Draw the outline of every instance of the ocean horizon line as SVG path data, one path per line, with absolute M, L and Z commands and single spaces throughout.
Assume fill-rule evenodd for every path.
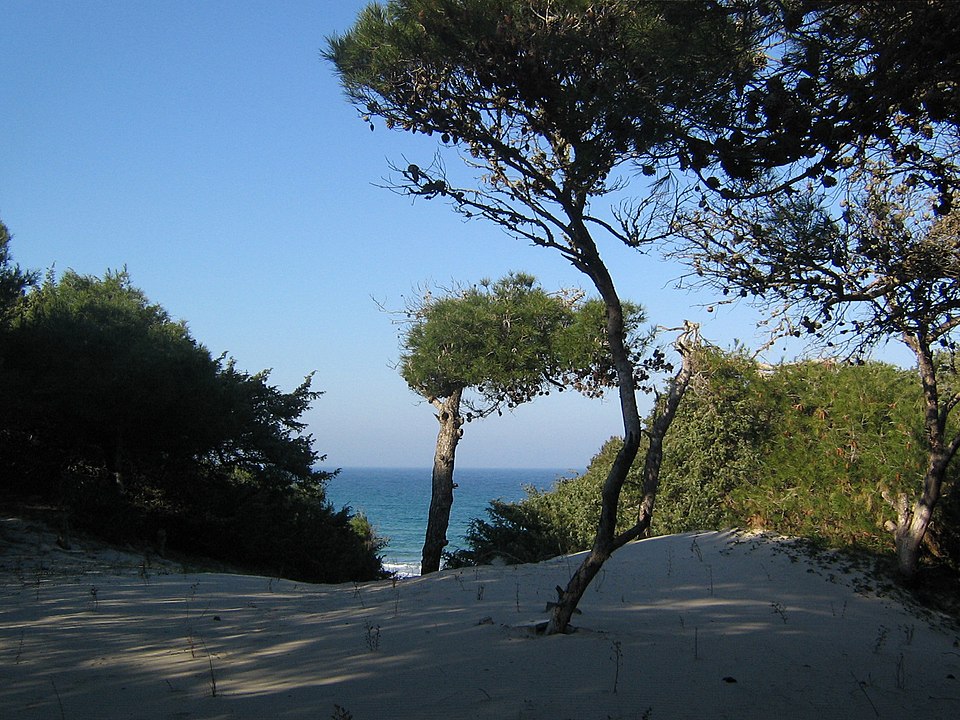
M 385 566 L 404 575 L 415 574 L 419 567 L 432 490 L 431 467 L 412 468 L 347 466 L 325 485 L 325 495 L 335 508 L 347 507 L 366 517 L 379 537 L 388 541 L 382 553 Z M 550 468 L 458 468 L 453 475 L 457 485 L 447 530 L 449 549 L 466 548 L 469 531 L 474 521 L 487 517 L 492 501 L 517 502 L 528 496 L 531 488 L 537 491 L 547 491 L 564 478 L 573 476 L 576 471 L 559 466 Z
M 468 466 L 455 466 L 454 474 L 459 470 L 470 471 L 544 471 L 581 474 L 587 470 L 582 467 L 578 468 L 559 466 L 494 465 L 488 466 L 470 465 Z M 326 472 L 332 472 L 338 470 L 395 470 L 432 472 L 432 467 L 419 465 L 342 465 L 338 466 L 320 465 L 315 465 L 314 469 Z

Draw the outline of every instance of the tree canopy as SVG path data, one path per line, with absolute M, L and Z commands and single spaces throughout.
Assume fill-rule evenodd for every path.
M 65 519 L 110 540 L 216 558 L 261 571 L 316 581 L 368 579 L 381 574 L 377 542 L 367 527 L 358 532 L 348 511 L 335 511 L 325 500 L 323 486 L 332 475 L 314 469 L 320 459 L 300 417 L 320 393 L 312 390 L 310 377 L 290 393 L 270 385 L 268 371 L 250 375 L 222 357 L 216 358 L 190 335 L 185 323 L 174 320 L 133 285 L 126 271 L 108 272 L 102 279 L 67 271 L 59 279 L 50 272 L 43 283 L 19 299 L 0 347 L 0 463 L 3 469 L 0 493 L 9 498 L 38 497 L 61 508 Z
M 690 263 L 693 278 L 736 301 L 741 296 L 756 301 L 783 321 L 776 331 L 845 346 L 857 355 L 888 339 L 922 338 L 930 344 L 949 346 L 960 321 L 960 246 L 957 239 L 958 214 L 936 215 L 932 194 L 892 179 L 887 165 L 867 165 L 843 177 L 843 196 L 809 186 L 804 193 L 747 201 L 705 203 L 678 226 L 686 240 L 677 254 Z
M 554 390 L 573 388 L 595 395 L 617 382 L 605 336 L 604 305 L 597 299 L 586 299 L 581 291 L 571 290 L 548 294 L 531 275 L 513 273 L 492 283 L 488 281 L 438 296 L 431 295 L 408 312 L 409 325 L 404 332 L 400 372 L 413 390 L 426 398 L 446 398 L 455 390 L 473 389 L 477 397 L 467 400 L 470 410 L 466 419 L 513 407 Z M 639 358 L 647 341 L 638 333 L 645 318 L 641 307 L 625 304 L 627 343 Z
M 599 300 L 585 300 L 581 291 L 546 292 L 528 274 L 512 273 L 498 280 L 449 291 L 437 296 L 429 294 L 408 309 L 400 371 L 411 388 L 434 406 L 439 426 L 434 462 L 431 499 L 420 574 L 439 570 L 453 498 L 455 454 L 466 422 L 511 408 L 557 389 L 575 388 L 588 395 L 597 395 L 617 381 L 606 336 L 605 307 Z M 627 303 L 624 327 L 630 352 L 639 357 L 646 342 L 636 333 L 644 318 L 640 308 Z
M 0 332 L 8 319 L 9 314 L 17 304 L 28 286 L 35 281 L 35 274 L 22 271 L 20 267 L 13 263 L 10 247 L 11 236 L 6 226 L 0 221 Z
M 772 3 L 762 0 L 733 0 L 715 4 L 734 17 L 751 37 L 752 67 L 736 78 L 733 109 L 726 126 L 713 133 L 693 132 L 681 142 L 679 153 L 662 167 L 694 171 L 709 189 L 728 199 L 753 197 L 789 191 L 811 178 L 826 187 L 834 186 L 840 173 L 856 158 L 878 154 L 894 157 L 902 172 L 937 193 L 939 212 L 949 212 L 957 186 L 957 103 L 954 78 L 960 73 L 958 49 L 960 9 L 952 0 L 841 3 L 812 0 Z
M 461 187 L 447 177 L 443 165 L 399 167 L 398 187 L 413 195 L 448 198 L 466 216 L 483 216 L 536 243 L 556 248 L 581 268 L 584 250 L 576 245 L 581 221 L 633 245 L 647 240 L 637 207 L 626 202 L 615 221 L 589 211 L 590 200 L 620 190 L 622 179 L 613 172 L 626 163 L 639 162 L 647 172 L 658 159 L 674 156 L 678 140 L 697 130 L 712 136 L 733 122 L 729 100 L 735 79 L 748 71 L 753 60 L 748 50 L 749 34 L 721 7 L 713 3 L 537 1 L 519 0 L 411 0 L 366 6 L 350 33 L 330 38 L 327 56 L 336 65 L 349 97 L 368 120 L 377 115 L 389 127 L 435 136 L 443 143 L 463 148 L 465 162 L 486 172 L 481 186 Z

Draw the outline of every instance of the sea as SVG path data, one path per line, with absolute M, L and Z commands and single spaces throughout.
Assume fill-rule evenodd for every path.
M 418 576 L 431 492 L 431 469 L 354 467 L 344 469 L 326 485 L 327 499 L 338 509 L 347 506 L 354 512 L 361 512 L 368 518 L 378 535 L 388 540 L 383 552 L 384 568 L 401 576 Z M 494 469 L 456 468 L 454 476 L 454 502 L 447 534 L 450 551 L 465 547 L 465 536 L 472 518 L 487 518 L 486 510 L 491 500 L 515 501 L 525 497 L 525 488 L 550 489 L 560 477 L 569 477 L 583 470 L 555 468 Z

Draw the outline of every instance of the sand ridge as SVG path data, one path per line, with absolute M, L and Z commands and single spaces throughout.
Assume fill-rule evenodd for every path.
M 0 719 L 125 718 L 191 719 L 318 718 L 366 720 L 394 718 L 648 719 L 695 718 L 955 718 L 960 716 L 960 633 L 946 620 L 872 591 L 875 579 L 841 560 L 812 554 L 793 541 L 731 532 L 676 535 L 630 543 L 608 562 L 583 599 L 574 634 L 542 638 L 530 631 L 578 562 L 577 555 L 537 564 L 447 570 L 430 577 L 332 586 L 239 575 L 180 572 L 170 564 L 147 565 L 134 554 L 111 556 L 113 563 L 70 565 L 51 547 L 39 558 L 10 543 L 0 540 Z

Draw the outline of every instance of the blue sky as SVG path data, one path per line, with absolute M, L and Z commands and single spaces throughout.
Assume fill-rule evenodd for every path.
M 367 126 L 345 100 L 330 65 L 319 57 L 327 36 L 347 29 L 364 3 L 359 0 L 254 1 L 1 0 L 0 214 L 13 235 L 12 254 L 22 267 L 99 275 L 126 265 L 135 284 L 177 318 L 186 319 L 194 336 L 216 354 L 226 351 L 248 372 L 272 367 L 274 384 L 289 390 L 315 370 L 314 387 L 325 393 L 306 417 L 328 466 L 429 466 L 437 423 L 392 367 L 398 358 L 397 329 L 377 303 L 397 309 L 423 283 L 469 282 L 519 269 L 535 274 L 546 288 L 586 286 L 587 280 L 551 251 L 529 246 L 482 222 L 466 223 L 442 203 L 412 202 L 377 187 L 392 161 L 430 163 L 434 142 Z M 616 401 L 587 400 L 567 392 L 468 427 L 457 456 L 460 466 L 583 468 L 605 439 L 621 430 Z M 743 309 L 709 314 L 701 306 L 709 300 L 671 289 L 680 269 L 607 242 L 602 248 L 623 296 L 644 304 L 653 323 L 676 327 L 686 318 L 702 321 L 704 335 L 726 347 L 735 337 L 757 345 L 752 314 Z

